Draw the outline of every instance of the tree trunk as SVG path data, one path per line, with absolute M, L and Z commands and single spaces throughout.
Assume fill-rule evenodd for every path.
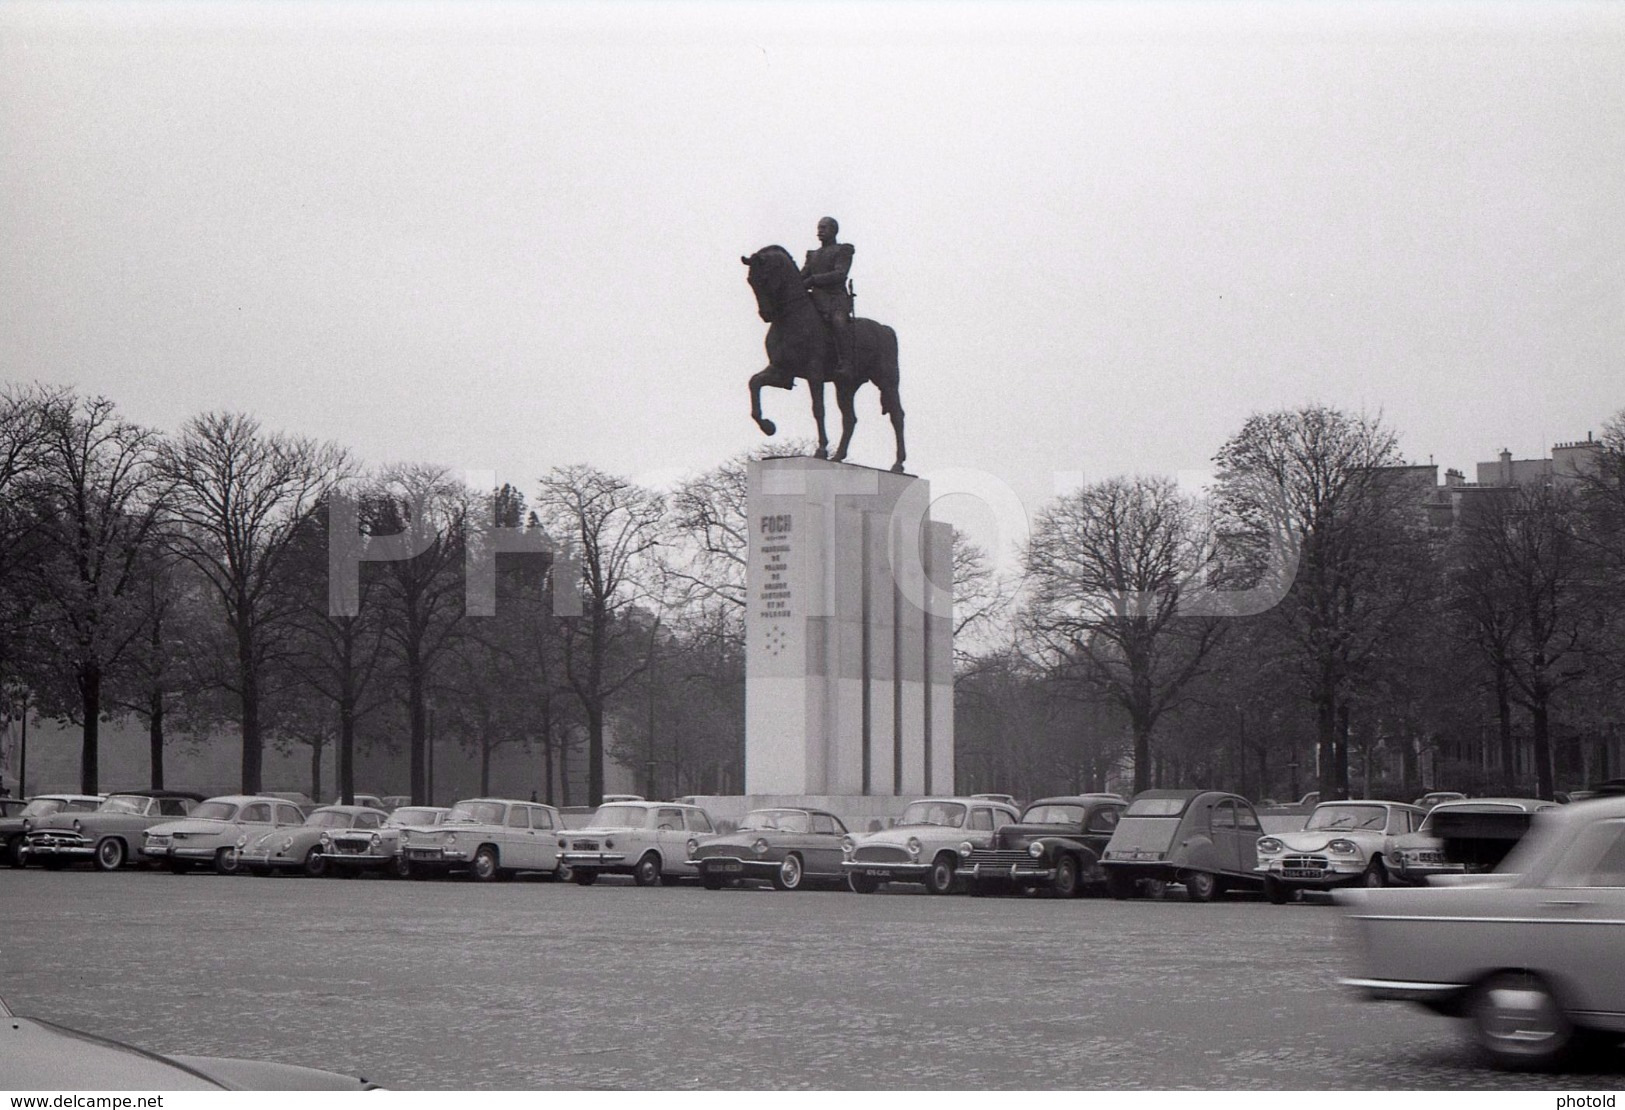
M 161 687 L 155 685 L 150 694 L 148 713 L 149 743 L 150 785 L 152 789 L 164 789 L 164 695 Z
M 1132 721 L 1134 750 L 1134 795 L 1151 788 L 1151 724 L 1142 718 L 1137 717 Z
M 415 651 L 409 650 L 407 656 L 407 673 L 410 746 L 410 788 L 414 805 L 432 805 L 427 775 L 427 717 L 422 669 Z
M 322 755 L 325 746 L 317 736 L 311 743 L 311 764 L 310 769 L 311 797 L 319 805 L 323 796 L 322 783 Z
M 1317 733 L 1317 787 L 1323 801 L 1337 797 L 1335 750 L 1336 713 L 1331 693 L 1327 692 L 1320 695 L 1315 702 Z M 1298 793 L 1295 785 L 1293 793 Z
M 594 700 L 585 705 L 588 728 L 588 791 L 587 804 L 596 807 L 602 803 L 604 783 L 603 711 L 602 705 Z
M 1335 740 L 1337 763 L 1337 797 L 1346 798 L 1351 797 L 1350 754 L 1350 707 L 1344 702 L 1337 707 Z
M 237 645 L 240 682 L 242 747 L 241 790 L 246 794 L 259 794 L 262 789 L 262 771 L 263 749 L 260 722 L 260 690 L 250 634 L 245 629 L 239 631 Z
M 81 792 L 85 794 L 99 794 L 99 734 L 101 675 L 98 667 L 91 665 L 81 668 L 78 678 L 83 726 L 81 758 Z
M 336 756 L 338 785 L 341 801 L 345 804 L 354 804 L 354 765 L 355 717 L 353 697 L 347 693 L 341 701 L 339 709 L 339 735 Z
M 1555 792 L 1554 773 L 1549 733 L 1548 707 L 1545 691 L 1537 687 L 1536 695 L 1532 697 L 1530 707 L 1537 778 L 1537 796 L 1544 799 L 1552 798 Z

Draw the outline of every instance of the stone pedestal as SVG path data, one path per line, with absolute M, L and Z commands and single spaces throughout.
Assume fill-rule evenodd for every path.
M 952 673 L 951 526 L 929 521 L 929 483 L 906 475 L 804 457 L 753 461 L 748 468 L 749 561 L 747 579 L 746 794 L 916 796 L 954 791 Z

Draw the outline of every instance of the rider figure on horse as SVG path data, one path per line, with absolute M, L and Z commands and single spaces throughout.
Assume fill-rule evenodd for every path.
M 838 221 L 831 217 L 824 217 L 817 222 L 817 236 L 821 246 L 808 252 L 800 274 L 815 308 L 831 329 L 835 341 L 839 375 L 850 376 L 855 360 L 851 346 L 853 331 L 852 322 L 853 298 L 848 286 L 848 275 L 854 255 L 854 246 L 835 241 L 839 231 Z

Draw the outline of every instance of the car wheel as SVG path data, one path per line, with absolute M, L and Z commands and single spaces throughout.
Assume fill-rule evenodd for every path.
M 7 864 L 14 869 L 20 869 L 26 866 L 21 850 L 23 843 L 23 837 L 19 835 L 9 838 L 6 843 L 5 854 Z
M 471 862 L 469 870 L 470 877 L 473 881 L 482 882 L 488 882 L 493 880 L 497 877 L 499 869 L 497 851 L 489 845 L 482 845 L 476 852 Z
M 723 879 L 718 876 L 707 874 L 702 874 L 702 886 L 709 891 L 715 891 L 723 889 L 725 884 Z
M 123 841 L 116 837 L 108 837 L 97 843 L 94 860 L 97 871 L 116 871 L 124 864 L 126 857 L 126 849 Z
M 412 874 L 412 866 L 409 860 L 403 855 L 397 854 L 387 868 L 388 872 L 398 878 L 409 878 Z
M 328 864 L 326 858 L 321 853 L 319 847 L 312 847 L 305 855 L 302 866 L 302 872 L 307 877 L 317 878 L 325 876 L 328 872 Z
M 1550 988 L 1537 976 L 1528 973 L 1504 972 L 1489 977 L 1473 991 L 1467 1009 L 1475 1040 L 1491 1059 L 1500 1066 L 1512 1068 L 1538 1068 L 1558 1063 L 1569 1051 L 1575 1042 L 1575 1030 Z
M 1187 897 L 1192 902 L 1211 902 L 1218 892 L 1218 884 L 1216 876 L 1210 873 L 1202 872 L 1187 872 L 1184 881 Z
M 225 847 L 217 850 L 214 857 L 214 869 L 217 874 L 226 875 L 237 874 L 240 870 L 240 858 L 235 848 Z
M 591 870 L 573 869 L 572 874 L 572 880 L 576 885 L 587 886 L 593 885 L 598 879 L 598 872 Z
M 1264 878 L 1263 885 L 1264 894 L 1269 902 L 1276 905 L 1286 904 L 1291 898 L 1291 889 L 1279 879 L 1271 875 Z
M 881 882 L 872 876 L 854 872 L 848 874 L 848 883 L 851 890 L 860 894 L 874 894 L 879 888 Z
M 1364 872 L 1361 879 L 1361 885 L 1366 887 L 1375 888 L 1387 887 L 1389 880 L 1388 872 L 1380 857 L 1373 859 Z
M 925 874 L 924 883 L 928 893 L 937 895 L 946 894 L 951 891 L 954 880 L 954 866 L 953 859 L 948 853 L 941 853 L 933 861 L 931 866 Z
M 801 887 L 803 878 L 803 870 L 801 858 L 794 854 L 789 854 L 772 877 L 772 884 L 775 889 L 782 891 L 792 891 Z
M 634 867 L 633 875 L 636 885 L 646 887 L 655 885 L 659 882 L 661 875 L 661 861 L 657 854 L 651 851 L 642 856 Z
M 1076 858 L 1062 853 L 1056 859 L 1056 872 L 1051 884 L 1051 889 L 1056 896 L 1066 898 L 1077 897 L 1081 892 L 1080 874 Z

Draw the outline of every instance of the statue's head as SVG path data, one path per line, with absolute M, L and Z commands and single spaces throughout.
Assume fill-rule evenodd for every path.
M 839 224 L 835 218 L 827 216 L 819 220 L 817 226 L 817 236 L 821 244 L 828 245 L 835 242 L 839 232 Z

